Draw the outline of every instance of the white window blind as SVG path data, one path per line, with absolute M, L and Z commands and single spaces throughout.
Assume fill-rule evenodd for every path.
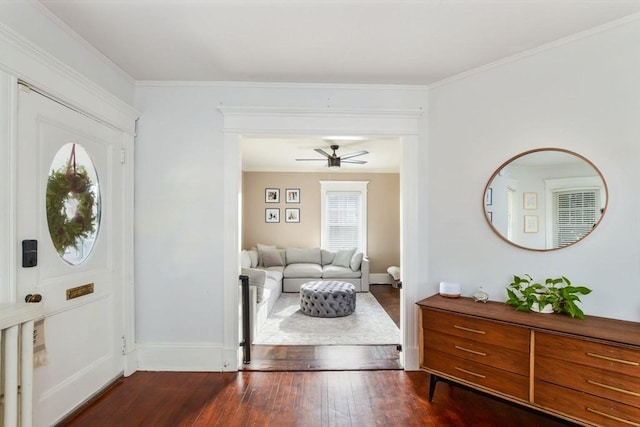
M 326 245 L 326 249 L 333 251 L 350 248 L 360 248 L 361 242 L 361 232 L 360 228 L 361 224 L 361 197 L 360 193 L 341 192 L 328 192 L 326 195 L 326 228 L 327 234 Z
M 366 256 L 367 250 L 367 191 L 368 181 L 320 181 L 321 189 L 321 248 L 333 251 L 355 248 Z
M 597 206 L 598 194 L 598 190 L 574 190 L 570 191 L 554 192 L 554 247 L 560 247 L 569 245 L 579 240 L 591 231 L 598 219 L 598 210 Z

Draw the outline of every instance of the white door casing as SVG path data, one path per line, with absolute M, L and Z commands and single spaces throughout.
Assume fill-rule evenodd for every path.
M 125 170 L 120 162 L 124 141 L 121 132 L 98 122 L 28 89 L 21 89 L 18 94 L 16 219 L 17 299 L 21 300 L 28 294 L 41 294 L 45 309 L 44 330 L 45 364 L 34 369 L 34 425 L 49 425 L 57 421 L 123 372 L 124 362 L 122 343 L 125 328 L 123 294 L 127 266 L 122 253 L 127 252 L 124 234 L 125 221 Z M 88 258 L 79 265 L 68 265 L 55 251 L 49 233 L 46 215 L 46 195 L 47 180 L 54 155 L 67 143 L 80 144 L 88 153 L 97 171 L 100 188 L 102 209 L 99 229 L 95 244 Z M 26 239 L 38 240 L 38 265 L 30 268 L 21 267 L 21 242 Z M 94 283 L 94 293 L 68 300 L 66 290 L 90 283 Z
M 240 234 L 239 230 L 241 166 L 240 141 L 243 135 L 328 135 L 374 135 L 400 137 L 402 149 L 401 180 L 401 263 L 403 287 L 400 305 L 402 344 L 401 362 L 406 370 L 417 370 L 419 366 L 418 311 L 414 303 L 418 300 L 419 266 L 427 254 L 420 254 L 415 235 L 418 225 L 418 201 L 417 194 L 419 166 L 418 161 L 418 146 L 423 110 L 392 110 L 234 107 L 220 106 L 220 110 L 224 118 L 224 148 L 225 152 L 224 171 L 224 204 L 225 210 L 224 259 L 225 307 L 224 320 L 225 336 L 224 370 L 236 370 L 241 363 L 237 344 L 239 327 L 237 282 L 239 271 Z

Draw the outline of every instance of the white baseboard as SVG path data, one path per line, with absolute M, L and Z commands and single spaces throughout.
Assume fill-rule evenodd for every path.
M 238 349 L 225 349 L 223 345 L 207 344 L 160 343 L 158 344 L 137 344 L 138 370 L 145 371 L 208 372 L 238 371 Z
M 409 371 L 419 371 L 419 348 L 414 347 L 412 348 L 403 349 L 403 353 L 404 361 L 403 359 L 404 370 Z
M 369 283 L 372 284 L 392 284 L 392 280 L 390 275 L 386 273 L 371 273 L 369 276 Z

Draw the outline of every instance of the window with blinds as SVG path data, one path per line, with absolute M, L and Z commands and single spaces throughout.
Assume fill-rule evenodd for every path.
M 326 192 L 326 234 L 325 249 L 332 251 L 336 251 L 340 249 L 355 248 L 361 249 L 362 245 L 361 240 L 362 208 L 361 194 L 353 192 Z
M 581 239 L 589 233 L 597 222 L 598 218 L 599 210 L 597 206 L 598 195 L 598 190 L 573 190 L 569 191 L 554 192 L 554 247 L 561 247 L 569 245 Z

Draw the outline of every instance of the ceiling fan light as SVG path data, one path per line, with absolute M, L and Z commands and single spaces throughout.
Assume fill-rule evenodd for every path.
M 329 157 L 328 160 L 328 167 L 332 169 L 336 169 L 340 168 L 341 162 L 339 157 Z

